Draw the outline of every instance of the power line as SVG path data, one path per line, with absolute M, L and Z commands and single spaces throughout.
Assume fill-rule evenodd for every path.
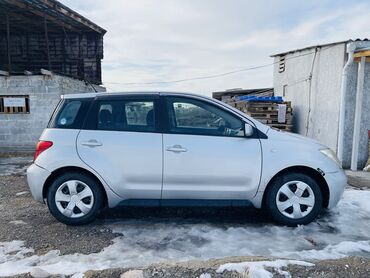
M 271 66 L 279 63 L 281 61 L 277 61 L 271 63 L 257 66 L 249 67 L 244 68 L 227 72 L 211 75 L 201 76 L 181 79 L 175 80 L 165 81 L 161 81 L 139 82 L 102 82 L 105 84 L 128 85 L 126 86 L 135 85 L 152 85 L 169 84 L 185 82 L 199 80 L 218 78 L 221 77 L 234 74 L 236 73 L 248 71 L 257 69 Z M 302 54 L 291 57 L 285 59 L 285 61 L 298 58 L 304 56 L 315 54 L 317 48 L 320 48 L 316 46 L 315 51 L 314 51 L 307 53 Z M 321 51 L 332 47 L 334 46 L 329 46 L 321 49 Z
M 103 82 L 106 83 L 110 84 L 129 85 L 149 85 L 162 84 L 177 83 L 189 81 L 207 79 L 215 78 L 229 75 L 240 72 L 266 67 L 267 67 L 272 65 L 276 63 L 272 63 L 268 64 L 252 67 L 231 71 L 223 73 L 205 76 L 188 78 L 181 79 L 169 81 L 162 81 L 142 82 L 128 82 L 124 83 L 116 82 Z

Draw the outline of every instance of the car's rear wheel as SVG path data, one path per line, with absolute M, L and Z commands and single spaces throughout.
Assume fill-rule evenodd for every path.
M 78 173 L 67 173 L 58 177 L 54 180 L 49 188 L 47 196 L 47 204 L 52 215 L 61 222 L 68 225 L 80 225 L 89 223 L 95 219 L 103 203 L 103 197 L 100 185 L 92 178 L 90 176 Z
M 266 205 L 274 220 L 284 225 L 293 226 L 308 224 L 316 218 L 322 209 L 323 203 L 323 196 L 319 185 L 313 178 L 305 174 L 299 173 L 289 173 L 276 178 L 268 188 L 266 200 Z

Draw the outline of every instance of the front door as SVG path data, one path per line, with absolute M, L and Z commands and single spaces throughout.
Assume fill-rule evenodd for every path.
M 89 130 L 81 130 L 77 140 L 77 147 L 79 155 L 84 162 L 96 171 L 105 180 L 115 193 L 126 199 L 160 199 L 162 184 L 162 134 L 157 131 L 157 108 L 158 98 L 154 98 L 150 96 L 148 97 L 103 99 L 97 100 L 90 118 L 96 119 L 96 124 Z
M 203 199 L 246 200 L 251 198 L 257 193 L 261 172 L 261 146 L 258 138 L 245 138 L 244 133 L 244 122 L 233 114 L 218 107 L 211 103 L 191 98 L 166 96 L 166 103 L 168 114 L 168 130 L 163 134 L 164 158 L 164 171 L 162 199 Z

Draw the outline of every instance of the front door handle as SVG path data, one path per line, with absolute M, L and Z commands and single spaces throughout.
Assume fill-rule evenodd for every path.
M 171 147 L 167 147 L 166 150 L 169 151 L 177 153 L 183 152 L 187 152 L 187 149 L 182 147 L 181 145 L 175 145 Z
M 103 144 L 94 139 L 91 139 L 88 141 L 80 143 L 84 146 L 93 147 L 95 147 L 102 146 Z

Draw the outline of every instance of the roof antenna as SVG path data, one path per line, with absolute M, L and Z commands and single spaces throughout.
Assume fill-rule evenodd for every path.
M 94 86 L 90 81 L 86 80 L 84 81 L 91 86 L 96 93 L 98 92 Z

